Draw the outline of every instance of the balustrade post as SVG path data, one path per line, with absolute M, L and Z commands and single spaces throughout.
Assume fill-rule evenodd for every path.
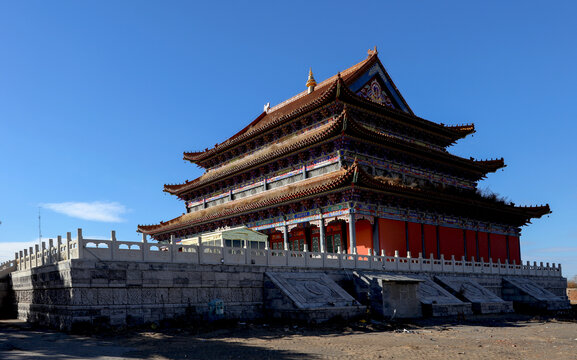
M 176 236 L 172 235 L 170 237 L 169 252 L 170 250 L 170 261 L 173 262 L 174 262 L 174 255 L 175 241 L 175 237 Z
M 52 264 L 54 262 L 53 255 L 53 239 L 49 239 L 48 245 L 48 249 L 47 260 L 49 264 Z
M 28 269 L 32 268 L 32 256 L 33 248 L 31 247 L 29 247 L 28 254 L 28 263 L 27 267 Z M 26 255 L 26 251 L 25 249 L 25 253 Z
M 147 244 L 147 235 L 144 233 L 142 233 L 141 242 L 142 243 L 141 248 L 141 257 L 142 261 L 146 261 L 149 250 L 150 250 Z
M 39 252 L 40 254 L 40 249 L 38 244 L 35 244 L 34 247 L 35 252 L 34 253 L 35 263 L 35 267 L 39 266 L 38 262 Z
M 83 259 L 84 257 L 84 248 L 85 246 L 83 237 L 82 230 L 83 229 L 79 228 L 77 230 L 77 247 L 78 257 L 79 259 Z
M 109 246 L 110 248 L 111 259 L 114 260 L 116 251 L 117 244 L 116 241 L 116 234 L 115 230 L 112 230 L 111 233 L 111 241 Z
M 66 239 L 66 250 L 67 260 L 70 260 L 71 258 L 71 240 L 72 242 L 71 232 L 67 232 Z
M 63 257 L 62 256 L 61 252 L 62 246 L 62 238 L 59 234 L 57 237 L 57 244 L 58 248 L 57 253 L 57 261 L 61 261 Z
M 248 260 L 250 260 L 249 251 L 250 251 L 248 245 L 248 238 L 247 240 L 243 240 L 243 247 L 245 259 L 245 264 L 248 265 L 252 263 Z M 224 243 L 224 238 L 223 241 Z

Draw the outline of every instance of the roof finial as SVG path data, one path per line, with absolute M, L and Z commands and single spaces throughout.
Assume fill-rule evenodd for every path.
M 268 113 L 268 112 L 270 109 L 270 102 L 268 102 L 268 103 L 264 105 L 263 111 L 267 113 Z
M 308 92 L 309 94 L 313 92 L 315 87 L 317 84 L 313 76 L 312 69 L 311 67 L 309 70 L 309 74 L 308 79 L 306 85 L 308 89 Z
M 374 48 L 375 49 L 369 49 L 367 53 L 368 53 L 368 56 L 377 55 L 378 53 L 376 44 Z

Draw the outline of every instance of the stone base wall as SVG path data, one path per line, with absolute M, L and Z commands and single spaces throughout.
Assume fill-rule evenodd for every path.
M 566 291 L 566 293 L 572 305 L 573 304 L 577 304 L 577 288 L 567 288 Z
M 209 302 L 220 298 L 225 304 L 224 318 L 257 318 L 262 316 L 263 282 L 264 268 L 248 266 L 197 265 L 162 263 L 101 262 L 73 259 L 46 266 L 12 273 L 12 281 L 16 299 L 19 319 L 61 329 L 70 329 L 74 323 L 98 323 L 114 325 L 137 324 L 145 322 L 155 322 L 184 315 L 203 317 L 209 312 Z
M 93 325 L 98 324 L 115 326 L 134 325 L 146 322 L 155 322 L 184 315 L 200 319 L 209 317 L 210 302 L 220 298 L 224 303 L 224 318 L 253 319 L 265 317 L 263 308 L 264 271 L 291 272 L 323 272 L 352 294 L 354 290 L 351 271 L 342 269 L 319 269 L 249 265 L 214 265 L 175 263 L 87 260 L 79 259 L 70 259 L 48 265 L 12 272 L 11 277 L 18 318 L 57 329 L 72 329 L 76 324 Z M 529 277 L 535 282 L 552 292 L 565 294 L 566 279 L 559 277 L 541 277 Z M 501 275 L 471 275 L 474 279 L 499 295 L 501 291 Z

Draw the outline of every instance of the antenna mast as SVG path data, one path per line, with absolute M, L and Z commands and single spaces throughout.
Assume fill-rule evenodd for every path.
M 41 248 L 42 240 L 41 223 L 41 208 L 39 205 L 38 210 L 38 219 L 39 239 L 39 245 Z

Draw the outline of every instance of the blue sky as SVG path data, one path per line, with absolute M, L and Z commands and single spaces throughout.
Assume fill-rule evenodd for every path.
M 445 124 L 475 123 L 478 132 L 449 149 L 453 154 L 481 159 L 504 156 L 507 166 L 479 184 L 523 206 L 549 203 L 554 213 L 523 229 L 522 254 L 524 260 L 563 263 L 565 276 L 577 275 L 577 171 L 575 166 L 577 57 L 576 3 L 572 1 L 466 1 L 419 2 L 365 1 L 352 6 L 348 1 L 276 3 L 164 1 L 6 1 L 0 3 L 0 222 L 0 260 L 11 258 L 15 250 L 38 239 L 38 211 L 41 206 L 43 238 L 49 238 L 82 227 L 86 236 L 107 236 L 114 229 L 121 240 L 137 240 L 136 226 L 170 219 L 184 213 L 184 204 L 162 191 L 162 185 L 196 178 L 202 171 L 181 159 L 183 151 L 202 150 L 226 139 L 259 115 L 265 102 L 274 105 L 303 90 L 311 66 L 318 82 L 364 59 L 368 48 L 379 47 L 379 57 L 416 115 Z

